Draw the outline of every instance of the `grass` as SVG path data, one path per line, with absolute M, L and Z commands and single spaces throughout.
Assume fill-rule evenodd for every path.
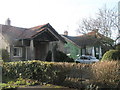
M 55 85 L 50 84 L 42 83 L 38 81 L 29 79 L 24 79 L 20 77 L 16 79 L 13 79 L 6 77 L 3 76 L 3 82 L 5 83 L 0 83 L 0 90 L 2 89 L 2 90 L 10 88 L 38 88 L 36 87 L 45 88 L 66 88 L 66 87 Z

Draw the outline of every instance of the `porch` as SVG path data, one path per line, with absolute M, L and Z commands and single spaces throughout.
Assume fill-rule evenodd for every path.
M 11 52 L 12 52 L 10 56 L 11 60 L 15 61 L 24 60 L 40 60 L 45 61 L 47 54 L 51 47 L 52 48 L 55 46 L 49 47 L 51 46 L 50 43 L 51 42 L 59 41 L 58 37 L 56 37 L 56 35 L 47 29 L 45 29 L 45 30 L 39 33 L 38 33 L 32 37 L 31 38 L 27 38 L 18 40 L 17 41 L 14 46 L 11 46 Z
M 101 46 L 88 46 L 84 47 L 81 47 L 80 51 L 80 55 L 90 55 L 96 57 L 98 59 L 102 58 L 102 50 Z

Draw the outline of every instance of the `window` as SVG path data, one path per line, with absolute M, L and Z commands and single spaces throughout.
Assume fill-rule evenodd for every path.
M 88 55 L 92 55 L 92 47 L 87 47 L 86 50 L 86 54 Z
M 14 47 L 14 49 L 13 53 L 14 57 L 21 57 L 22 55 L 22 48 L 18 47 Z
M 83 55 L 81 58 L 80 56 L 80 59 L 84 59 Z

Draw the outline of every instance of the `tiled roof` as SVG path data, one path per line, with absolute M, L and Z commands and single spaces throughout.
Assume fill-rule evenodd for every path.
M 44 30 L 45 30 L 45 28 L 41 28 L 44 26 L 48 24 L 44 24 L 44 25 L 37 26 L 32 28 L 26 29 L 28 28 L 23 28 L 11 26 L 5 25 L 1 25 L 2 27 L 2 34 L 6 35 L 15 39 L 26 39 L 30 38 L 36 34 Z
M 6 25 L 0 25 L 2 31 L 2 35 L 9 41 L 12 42 L 12 40 L 15 40 L 20 39 L 23 34 L 23 33 L 26 29 L 24 28 L 20 28 Z
M 2 28 L 2 34 L 9 39 L 12 40 L 17 39 L 15 40 L 22 39 L 29 39 L 40 33 L 42 33 L 42 31 L 48 30 L 49 31 L 53 33 L 50 33 L 54 35 L 53 36 L 60 40 L 62 40 L 64 42 L 66 41 L 53 29 L 55 28 L 51 28 L 53 27 L 48 23 L 47 24 L 41 25 L 35 27 L 29 28 L 23 28 L 11 26 L 5 25 L 0 25 Z
M 41 33 L 40 32 L 45 30 L 47 28 L 45 26 L 48 24 L 43 24 L 45 25 L 41 25 L 27 29 L 25 30 L 23 35 L 20 37 L 24 39 L 30 38 L 37 34 L 37 33 Z
M 35 30 L 39 29 L 44 26 L 48 24 L 47 22 L 47 24 L 36 26 L 29 29 L 34 30 Z
M 86 45 L 92 46 L 93 45 L 98 44 L 101 42 L 99 40 L 102 38 L 108 38 L 103 35 L 95 31 L 91 31 L 93 32 L 90 32 L 84 35 L 76 36 L 63 36 L 65 37 L 72 41 L 73 42 L 77 45 L 81 47 L 85 46 Z M 109 37 L 109 39 L 110 39 L 110 38 Z

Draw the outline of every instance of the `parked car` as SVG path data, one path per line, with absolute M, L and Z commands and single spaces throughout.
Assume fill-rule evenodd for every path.
M 81 56 L 74 61 L 77 63 L 89 63 L 87 64 L 91 63 L 94 63 L 99 61 L 100 60 L 96 59 L 96 57 L 84 55 Z

